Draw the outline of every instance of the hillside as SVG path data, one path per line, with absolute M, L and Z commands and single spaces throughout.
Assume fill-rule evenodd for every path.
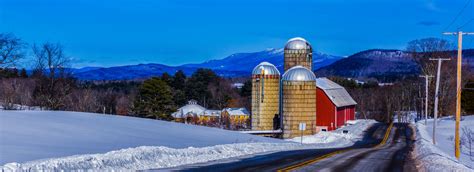
M 239 53 L 233 54 L 225 58 L 217 60 L 212 60 L 197 64 L 187 64 L 179 66 L 170 66 L 159 64 L 144 64 L 121 66 L 105 68 L 89 68 L 73 69 L 74 76 L 82 80 L 123 80 L 148 78 L 154 76 L 159 76 L 165 72 L 172 74 L 179 70 L 183 70 L 188 75 L 192 74 L 197 68 L 208 68 L 213 70 L 218 74 L 222 76 L 229 77 L 248 76 L 256 65 L 263 61 L 267 61 L 276 65 L 281 71 L 283 68 L 283 49 L 269 49 L 264 51 L 249 53 Z M 321 53 L 315 52 L 313 56 L 313 64 L 315 69 L 329 65 L 342 58 L 343 57 L 334 56 Z
M 80 154 L 103 153 L 116 150 L 141 146 L 164 146 L 172 148 L 202 147 L 222 144 L 256 142 L 266 142 L 279 143 L 284 142 L 280 140 L 256 136 L 214 128 L 155 120 L 121 116 L 76 112 L 42 111 L 0 111 L 0 165 L 10 162 L 23 162 L 47 158 L 60 157 Z
M 334 63 L 316 70 L 315 73 L 319 76 L 336 76 L 356 78 L 375 78 L 383 82 L 390 82 L 394 80 L 406 77 L 416 77 L 420 72 L 419 66 L 415 63 L 408 53 L 400 50 L 373 49 L 360 52 L 338 61 Z M 463 63 L 474 69 L 474 49 L 470 49 L 468 50 L 464 50 L 463 59 Z M 453 51 L 453 58 L 455 55 L 455 51 Z

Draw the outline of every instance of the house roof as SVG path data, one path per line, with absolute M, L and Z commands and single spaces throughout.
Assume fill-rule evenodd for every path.
M 250 114 L 247 110 L 246 108 L 225 108 L 224 111 L 227 111 L 229 115 L 250 115 Z
M 198 115 L 205 116 L 220 116 L 221 112 L 221 110 L 205 110 L 200 114 Z
M 177 112 L 172 113 L 172 116 L 175 118 L 184 118 L 189 115 L 198 115 L 202 113 L 202 112 L 206 110 L 207 109 L 197 104 L 195 101 L 192 100 L 188 102 L 188 104 L 180 108 L 179 108 Z
M 324 77 L 316 79 L 316 83 L 317 87 L 324 91 L 325 93 L 333 103 L 336 107 L 342 107 L 346 106 L 355 105 L 357 104 L 349 94 L 346 90 L 345 88 L 330 80 Z

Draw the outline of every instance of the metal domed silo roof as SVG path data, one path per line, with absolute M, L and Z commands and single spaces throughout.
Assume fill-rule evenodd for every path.
M 311 49 L 311 47 L 310 43 L 303 38 L 299 37 L 296 37 L 289 40 L 288 41 L 285 46 L 285 49 L 290 50 L 296 50 L 307 49 Z
M 314 73 L 308 69 L 304 67 L 300 66 L 294 66 L 288 70 L 283 74 L 282 79 L 284 81 L 316 81 L 316 77 Z
M 263 71 L 265 75 L 280 75 L 280 73 L 276 67 L 272 64 L 267 62 L 262 62 L 253 69 L 252 74 L 253 75 L 259 75 L 263 73 L 261 72 Z

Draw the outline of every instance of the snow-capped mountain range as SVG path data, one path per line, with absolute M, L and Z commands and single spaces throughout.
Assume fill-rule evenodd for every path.
M 192 64 L 186 64 L 178 66 L 171 66 L 153 63 L 121 66 L 105 68 L 89 67 L 78 69 L 72 69 L 74 76 L 81 80 L 120 80 L 143 79 L 161 75 L 165 72 L 172 74 L 179 70 L 183 70 L 185 74 L 190 75 L 199 68 L 207 68 L 211 69 L 221 76 L 230 77 L 248 77 L 255 66 L 264 61 L 272 63 L 283 73 L 283 49 L 268 49 L 263 51 L 248 53 L 239 53 L 233 54 L 225 58 L 216 60 L 210 60 L 202 63 Z M 401 50 L 373 49 L 359 52 L 345 58 L 345 57 L 330 55 L 319 52 L 313 52 L 313 69 L 318 76 L 336 76 L 356 78 L 374 78 L 380 81 L 389 82 L 402 78 L 409 77 L 416 77 L 420 73 L 420 69 L 417 63 L 411 58 L 410 54 Z M 474 49 L 463 50 L 463 63 L 474 70 Z M 455 57 L 455 51 L 452 51 L 453 57 Z
M 283 69 L 283 49 L 268 49 L 263 51 L 248 53 L 239 53 L 233 54 L 223 59 L 211 60 L 202 63 L 194 64 L 186 64 L 178 66 L 171 66 L 153 63 L 121 66 L 102 68 L 89 67 L 72 70 L 74 75 L 81 80 L 118 80 L 141 79 L 147 78 L 155 76 L 159 76 L 165 72 L 172 74 L 179 70 L 183 70 L 188 75 L 189 75 L 199 68 L 208 68 L 214 70 L 218 75 L 229 77 L 248 76 L 256 65 L 264 61 L 270 62 L 276 66 L 282 71 Z M 329 65 L 343 58 L 344 57 L 330 55 L 318 52 L 314 52 L 313 57 L 313 70 Z

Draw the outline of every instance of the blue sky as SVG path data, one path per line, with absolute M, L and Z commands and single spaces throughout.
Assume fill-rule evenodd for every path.
M 49 41 L 63 44 L 68 55 L 74 59 L 73 67 L 94 66 L 109 66 L 144 63 L 161 63 L 171 65 L 199 62 L 224 57 L 233 53 L 261 51 L 270 48 L 281 48 L 290 37 L 302 36 L 311 42 L 315 50 L 330 54 L 345 56 L 371 48 L 403 49 L 408 41 L 426 37 L 444 37 L 455 42 L 455 38 L 440 35 L 469 0 L 367 0 L 355 1 L 333 0 L 267 0 L 188 0 L 70 0 L 0 0 L 0 32 L 11 32 L 31 44 Z M 470 2 L 466 9 L 454 23 L 446 30 L 451 31 L 473 18 L 473 6 L 474 2 Z M 466 38 L 465 47 L 474 47 L 473 38 Z M 470 22 L 463 30 L 474 31 L 474 22 Z

